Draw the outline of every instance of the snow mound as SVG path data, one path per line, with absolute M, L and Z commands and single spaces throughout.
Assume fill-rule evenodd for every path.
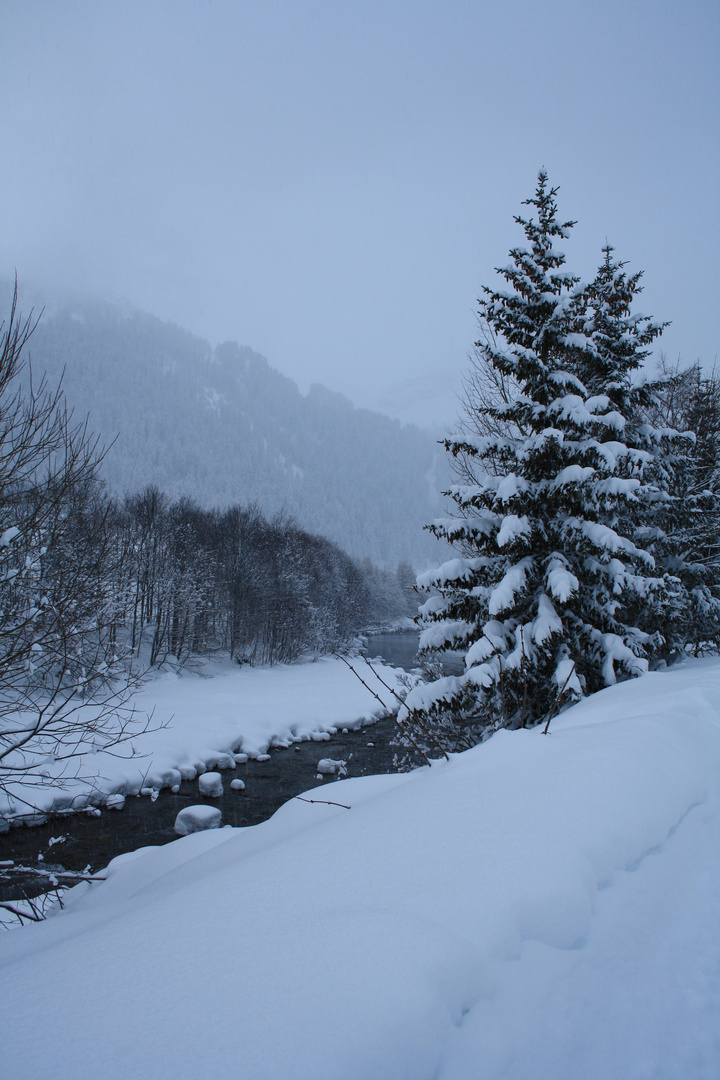
M 208 772 L 201 775 L 198 779 L 198 786 L 201 795 L 210 798 L 218 798 L 223 796 L 223 786 L 221 774 L 217 772 Z
M 499 732 L 484 744 L 414 772 L 343 780 L 290 802 L 260 826 L 200 833 L 113 860 L 102 882 L 80 884 L 66 896 L 64 909 L 46 923 L 0 935 L 0 955 L 10 996 L 0 1015 L 0 1040 L 6 1072 L 25 1080 L 171 1075 L 179 1080 L 241 1072 L 254 1080 L 546 1080 L 716 1080 L 720 1066 L 720 662 L 705 660 L 615 685 L 556 717 L 547 736 L 538 729 Z M 38 986 L 62 986 L 62 993 L 45 995 L 38 1021 Z
M 324 758 L 317 763 L 317 772 L 320 776 L 335 775 L 346 775 L 346 761 Z
M 175 832 L 182 836 L 186 836 L 192 833 L 219 828 L 222 821 L 222 812 L 215 807 L 199 804 L 182 809 L 178 814 L 174 826 Z

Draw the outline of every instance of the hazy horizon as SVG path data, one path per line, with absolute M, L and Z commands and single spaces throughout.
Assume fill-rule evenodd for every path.
M 0 275 L 17 273 L 21 283 L 119 298 L 216 343 L 229 339 L 251 346 L 305 390 L 316 381 L 362 405 L 425 423 L 448 424 L 474 338 L 476 299 L 522 235 L 513 221 L 543 166 L 559 189 L 560 213 L 579 222 L 567 244 L 568 265 L 585 279 L 593 275 L 607 239 L 633 270 L 645 270 L 642 310 L 671 324 L 658 345 L 669 357 L 712 364 L 718 351 L 718 283 L 714 265 L 719 238 L 718 6 L 709 2 L 566 3 L 414 2 L 358 3 L 156 0 L 123 3 L 5 0 L 0 8 L 0 43 L 6 153 L 0 166 Z

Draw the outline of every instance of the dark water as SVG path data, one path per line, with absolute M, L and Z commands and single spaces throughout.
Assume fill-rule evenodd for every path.
M 154 801 L 147 797 L 128 797 L 121 811 L 103 809 L 99 817 L 82 814 L 51 818 L 43 826 L 14 828 L 0 838 L 0 860 L 12 859 L 17 863 L 38 864 L 38 855 L 43 855 L 43 867 L 80 871 L 89 866 L 96 871 L 117 855 L 143 846 L 163 844 L 178 838 L 173 826 L 177 815 L 184 807 L 206 803 L 222 810 L 223 824 L 246 826 L 264 821 L 289 799 L 322 783 L 324 790 L 316 797 L 339 800 L 333 794 L 334 778 L 317 778 L 317 763 L 321 758 L 344 759 L 348 777 L 393 771 L 396 757 L 404 757 L 407 751 L 394 744 L 398 729 L 392 717 L 345 734 L 339 733 L 326 741 L 307 741 L 290 748 L 270 749 L 270 760 L 263 762 L 251 760 L 222 773 L 224 793 L 221 798 L 206 799 L 199 794 L 197 780 L 182 783 L 178 795 L 163 789 Z M 230 783 L 237 777 L 247 785 L 239 792 L 231 790 Z M 9 894 L 3 896 L 0 889 L 0 899 L 11 899 Z
M 368 657 L 379 656 L 388 663 L 403 668 L 407 671 L 418 666 L 419 661 L 417 655 L 419 639 L 419 631 L 410 630 L 397 633 L 383 633 L 368 635 L 366 653 Z M 461 654 L 453 652 L 443 653 L 442 667 L 445 674 L 460 674 L 464 669 L 464 661 Z
M 80 871 L 89 866 L 96 872 L 119 854 L 145 846 L 163 844 L 178 838 L 173 825 L 180 809 L 205 802 L 222 810 L 223 824 L 246 827 L 268 819 L 285 801 L 321 783 L 326 792 L 318 797 L 333 799 L 334 778 L 317 779 L 317 763 L 322 757 L 345 761 L 348 777 L 393 771 L 399 759 L 407 758 L 408 750 L 396 744 L 397 726 L 392 717 L 359 729 L 337 734 L 324 741 L 306 741 L 289 748 L 270 749 L 268 762 L 248 761 L 222 773 L 224 793 L 220 799 L 205 799 L 199 794 L 197 780 L 184 782 L 177 794 L 163 789 L 153 802 L 149 797 L 128 797 L 122 811 L 104 809 L 99 816 L 80 814 L 50 818 L 45 825 L 31 828 L 17 827 L 0 837 L 0 860 L 37 864 L 50 868 Z M 418 636 L 415 632 L 396 634 L 380 634 L 369 637 L 367 656 L 380 656 L 387 662 L 408 669 L 413 666 Z M 238 792 L 229 789 L 234 778 L 244 780 L 245 790 Z M 0 891 L 0 899 L 12 899 L 11 893 Z M 409 757 L 405 764 L 421 764 Z
M 397 633 L 381 633 L 368 635 L 366 653 L 369 658 L 380 657 L 386 662 L 395 666 L 404 668 L 407 672 L 418 664 L 417 655 L 419 636 L 418 631 L 404 631 Z

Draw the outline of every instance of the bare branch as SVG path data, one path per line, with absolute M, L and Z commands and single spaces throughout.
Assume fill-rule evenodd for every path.
M 336 806 L 348 809 L 352 809 L 348 805 L 328 800 L 323 800 L 311 799 L 298 795 L 293 798 L 306 802 L 314 804 L 317 803 Z

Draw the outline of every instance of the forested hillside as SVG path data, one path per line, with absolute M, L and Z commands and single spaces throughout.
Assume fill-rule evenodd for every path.
M 112 493 L 136 493 L 153 484 L 173 499 L 188 496 L 207 508 L 257 502 L 267 515 L 285 509 L 303 528 L 330 538 L 355 557 L 369 557 L 381 565 L 394 566 L 403 558 L 420 567 L 438 556 L 438 542 L 421 530 L 438 513 L 440 490 L 447 484 L 444 457 L 431 435 L 373 412 L 356 409 L 347 399 L 316 384 L 305 397 L 294 382 L 273 369 L 263 356 L 231 342 L 212 348 L 208 342 L 152 316 L 102 301 L 62 306 L 47 306 L 29 344 L 35 377 L 46 370 L 51 384 L 65 371 L 63 384 L 68 402 L 79 416 L 90 413 L 90 426 L 107 444 L 116 438 L 101 471 Z M 25 314 L 30 303 L 20 297 Z

